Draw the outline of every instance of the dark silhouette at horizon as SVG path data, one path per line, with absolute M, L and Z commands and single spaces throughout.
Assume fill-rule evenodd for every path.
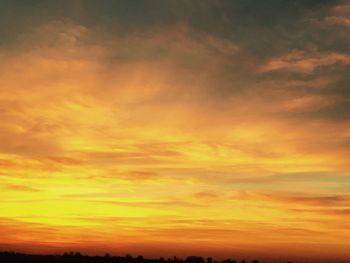
M 0 262 L 5 263 L 48 263 L 46 262 L 55 263 L 122 263 L 251 263 L 260 263 L 257 259 L 250 261 L 243 259 L 239 261 L 235 259 L 215 260 L 213 258 L 209 257 L 205 259 L 200 256 L 189 256 L 184 259 L 178 258 L 176 257 L 165 259 L 162 256 L 158 259 L 147 259 L 142 256 L 134 257 L 128 254 L 125 256 L 113 256 L 107 253 L 103 256 L 90 256 L 84 255 L 79 252 L 66 252 L 61 255 L 57 254 L 48 255 L 34 254 L 30 254 L 11 252 L 5 251 L 0 253 Z M 293 262 L 287 261 L 287 263 L 291 263 Z

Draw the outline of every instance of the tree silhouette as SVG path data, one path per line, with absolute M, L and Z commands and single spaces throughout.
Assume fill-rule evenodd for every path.
M 204 259 L 201 257 L 194 256 L 190 256 L 186 258 L 185 262 L 188 263 L 204 263 Z
M 36 255 L 24 254 L 12 252 L 0 252 L 0 262 L 3 263 L 237 263 L 237 261 L 232 259 L 227 259 L 220 261 L 213 260 L 213 258 L 209 257 L 205 260 L 201 257 L 197 256 L 189 256 L 184 260 L 176 257 L 165 259 L 162 257 L 158 259 L 146 259 L 142 256 L 135 257 L 133 258 L 129 253 L 123 257 L 119 256 L 113 256 L 107 253 L 103 256 L 89 256 L 83 255 L 78 252 L 65 252 L 61 255 Z M 256 259 L 251 262 L 254 263 L 259 263 L 257 259 Z M 242 259 L 241 263 L 246 263 L 246 260 Z M 285 263 L 293 263 L 289 261 Z

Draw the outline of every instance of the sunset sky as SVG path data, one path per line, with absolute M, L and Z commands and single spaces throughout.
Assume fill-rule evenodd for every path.
M 0 0 L 0 250 L 12 250 L 36 253 L 60 253 L 67 250 L 76 250 L 90 254 L 140 254 L 148 257 L 198 255 L 224 257 L 256 256 L 286 259 L 299 257 L 316 258 L 350 259 L 350 1 L 314 0 L 143 0 L 90 1 L 68 0 L 26 1 Z

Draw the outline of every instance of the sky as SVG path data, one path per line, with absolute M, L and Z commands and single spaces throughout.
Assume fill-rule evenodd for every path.
M 333 0 L 178 0 L 96 1 L 62 0 L 0 1 L 0 249 L 39 253 L 60 253 L 69 249 L 91 254 L 140 254 L 148 257 L 198 255 L 218 257 L 265 257 L 283 261 L 287 259 L 330 261 L 350 259 L 350 1 Z

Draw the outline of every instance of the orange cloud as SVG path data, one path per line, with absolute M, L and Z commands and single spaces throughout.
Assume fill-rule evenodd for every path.
M 0 231 L 3 243 L 31 250 L 37 246 L 44 247 L 46 251 L 61 251 L 71 246 L 97 252 L 116 249 L 136 251 L 138 247 L 149 254 L 153 245 L 172 253 L 198 252 L 226 255 L 235 249 L 243 254 L 247 251 L 271 251 L 282 246 L 281 254 L 293 251 L 297 242 L 303 255 L 331 244 L 339 245 L 334 254 L 349 246 L 347 231 L 340 231 L 347 218 L 349 203 L 347 178 L 349 169 L 349 121 L 324 117 L 321 112 L 348 102 L 340 92 L 332 93 L 341 78 L 340 74 L 317 75 L 320 68 L 343 68 L 350 64 L 350 56 L 341 52 L 310 52 L 295 50 L 280 56 L 271 55 L 267 60 L 253 56 L 251 52 L 229 39 L 193 29 L 184 23 L 125 34 L 111 34 L 68 20 L 55 20 L 19 37 L 26 45 L 14 51 L 0 50 L 0 126 L 1 210 Z M 339 222 L 331 222 L 334 232 L 321 223 L 336 215 Z M 281 71 L 299 73 L 296 79 L 276 74 Z M 107 239 L 114 245 L 105 245 Z
M 282 70 L 294 72 L 303 73 L 309 74 L 314 72 L 314 70 L 320 67 L 331 66 L 336 64 L 345 65 L 350 64 L 350 58 L 347 54 L 335 53 L 324 54 L 316 52 L 307 55 L 304 51 L 294 50 L 289 53 L 283 56 L 275 58 L 270 59 L 260 70 L 262 72 L 269 72 L 278 70 Z
M 41 191 L 38 189 L 23 185 L 15 185 L 9 184 L 11 185 L 6 185 L 3 187 L 2 188 L 6 190 L 15 191 L 25 191 L 34 192 Z

